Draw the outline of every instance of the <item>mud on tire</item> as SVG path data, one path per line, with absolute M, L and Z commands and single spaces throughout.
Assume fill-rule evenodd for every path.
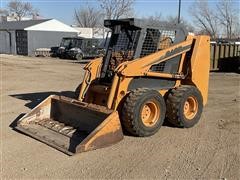
M 198 89 L 194 86 L 187 85 L 183 85 L 175 89 L 170 90 L 168 97 L 166 101 L 167 111 L 166 116 L 168 121 L 172 124 L 178 127 L 188 128 L 192 127 L 196 124 L 197 124 L 201 116 L 202 111 L 203 107 L 203 101 L 202 96 Z
M 158 91 L 145 88 L 138 88 L 140 89 L 133 90 L 129 95 L 123 105 L 123 106 L 121 114 L 121 119 L 124 130 L 131 134 L 135 136 L 139 136 L 143 137 L 146 136 L 150 136 L 156 133 L 159 129 L 163 123 L 165 116 L 166 110 L 166 106 L 163 98 L 159 92 Z

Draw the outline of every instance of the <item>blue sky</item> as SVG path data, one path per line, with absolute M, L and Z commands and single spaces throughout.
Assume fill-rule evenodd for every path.
M 84 7 L 88 4 L 94 6 L 98 6 L 98 2 L 95 0 L 28 0 L 28 2 L 31 2 L 35 8 L 39 9 L 40 15 L 46 18 L 54 18 L 59 20 L 69 25 L 74 24 L 73 15 L 75 7 L 76 8 Z M 178 10 L 178 0 L 136 0 L 134 4 L 134 10 L 137 17 L 151 16 L 157 13 L 161 13 L 164 17 L 169 16 L 177 16 Z M 192 0 L 182 0 L 181 16 L 185 19 L 191 22 L 191 18 L 188 12 L 190 8 L 194 1 Z M 0 0 L 1 2 L 0 4 L 1 8 L 4 8 L 8 2 L 8 0 Z M 214 6 L 217 1 L 215 0 L 209 0 L 210 6 Z

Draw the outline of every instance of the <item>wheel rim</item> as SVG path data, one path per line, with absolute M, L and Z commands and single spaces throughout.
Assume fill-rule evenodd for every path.
M 149 101 L 145 103 L 142 108 L 141 115 L 141 119 L 144 125 L 148 127 L 151 127 L 155 125 L 159 118 L 160 114 L 160 109 L 158 105 L 154 102 L 153 101 Z
M 197 114 L 198 108 L 198 103 L 195 97 L 191 96 L 189 97 L 188 97 L 184 104 L 184 113 L 185 117 L 189 120 L 192 120 L 195 116 Z
M 81 54 L 77 54 L 76 59 L 78 60 L 82 60 L 82 55 Z

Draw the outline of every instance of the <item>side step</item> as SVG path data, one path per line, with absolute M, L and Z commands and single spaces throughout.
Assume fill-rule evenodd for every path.
M 57 149 L 69 155 L 73 155 L 73 154 L 92 150 L 108 146 L 118 142 L 123 139 L 123 135 L 118 113 L 117 111 L 110 110 L 105 107 L 81 102 L 74 99 L 61 96 L 51 95 L 30 112 L 20 119 L 17 123 L 16 129 L 32 137 Z

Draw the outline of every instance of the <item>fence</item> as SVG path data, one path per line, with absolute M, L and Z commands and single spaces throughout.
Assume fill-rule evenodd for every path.
M 212 43 L 211 46 L 211 64 L 210 69 L 213 70 L 218 70 L 223 68 L 219 66 L 226 66 L 234 68 L 239 68 L 235 66 L 239 66 L 240 56 L 240 44 L 222 44 Z

